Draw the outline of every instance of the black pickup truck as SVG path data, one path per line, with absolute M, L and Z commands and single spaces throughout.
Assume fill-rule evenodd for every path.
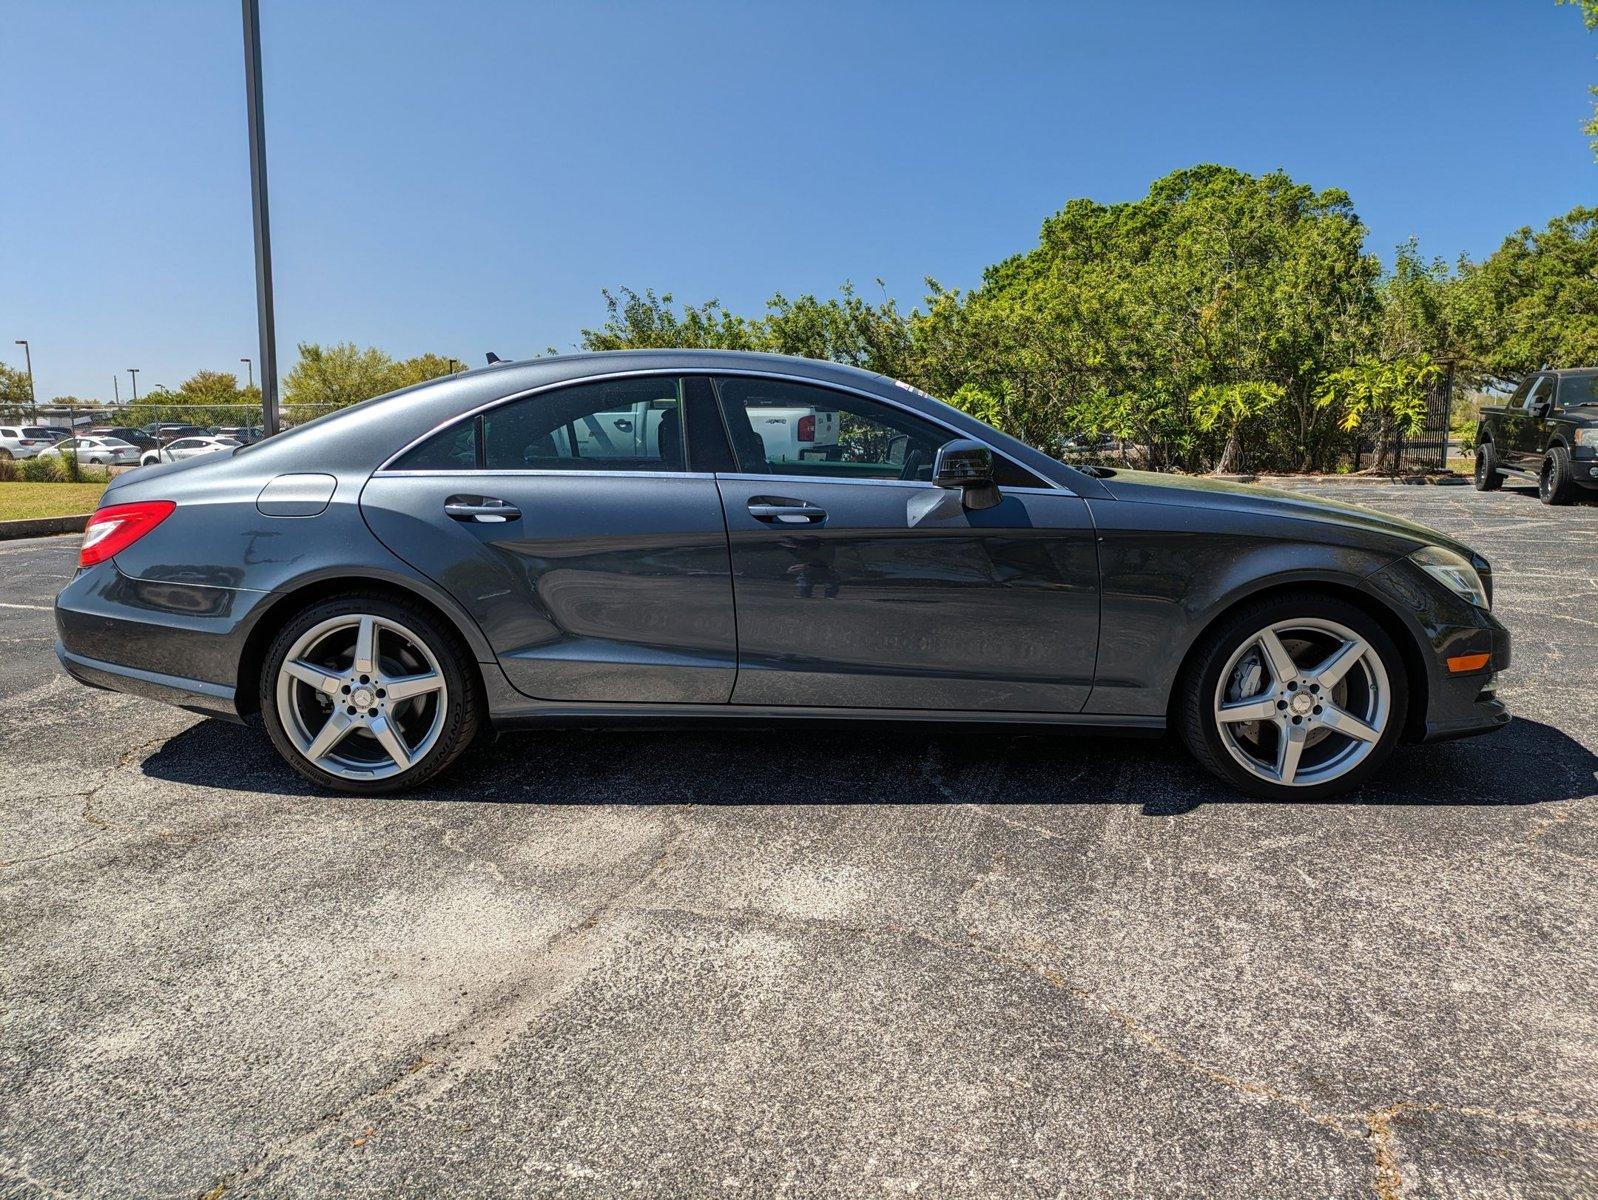
M 1505 477 L 1537 483 L 1540 499 L 1547 504 L 1569 504 L 1583 488 L 1598 493 L 1598 368 L 1541 371 L 1524 380 L 1503 406 L 1484 406 L 1475 436 L 1475 488 L 1485 491 L 1499 488 Z

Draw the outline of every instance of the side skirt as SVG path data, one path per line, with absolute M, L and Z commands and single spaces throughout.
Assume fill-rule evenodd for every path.
M 1166 729 L 1165 717 L 1077 714 L 772 706 L 608 704 L 572 705 L 535 704 L 495 710 L 490 716 L 494 729 L 503 731 L 556 727 L 591 727 L 624 725 L 633 728 L 653 728 L 712 723 L 745 727 L 764 727 L 787 722 L 807 722 L 843 726 L 869 722 L 911 725 L 954 725 L 1069 729 L 1139 736 L 1158 736 Z

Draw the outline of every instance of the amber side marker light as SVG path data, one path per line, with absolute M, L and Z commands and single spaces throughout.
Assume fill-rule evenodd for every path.
M 1490 652 L 1449 657 L 1446 661 L 1447 666 L 1450 673 L 1466 673 L 1483 669 L 1488 666 L 1491 658 Z

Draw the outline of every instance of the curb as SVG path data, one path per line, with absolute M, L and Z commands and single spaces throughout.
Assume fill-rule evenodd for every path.
M 69 516 L 0 521 L 0 540 L 28 538 L 82 532 L 89 519 L 89 514 Z

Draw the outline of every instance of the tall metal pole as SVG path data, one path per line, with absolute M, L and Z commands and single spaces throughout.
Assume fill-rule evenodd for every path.
M 120 407 L 119 378 L 115 373 L 113 376 L 113 384 L 115 403 L 119 409 Z
M 30 401 L 31 412 L 33 421 L 38 422 L 38 411 L 37 396 L 31 364 L 31 347 L 27 339 L 17 339 L 15 343 L 24 346 L 27 373 L 29 381 Z
M 259 360 L 262 366 L 261 387 L 264 435 L 270 437 L 279 431 L 279 408 L 268 206 L 268 198 L 261 69 L 259 9 L 258 0 L 242 0 L 247 98 L 259 338 Z
M 136 375 L 142 369 L 138 368 L 131 368 L 127 370 L 132 381 L 132 399 L 134 404 L 138 403 L 137 382 Z

